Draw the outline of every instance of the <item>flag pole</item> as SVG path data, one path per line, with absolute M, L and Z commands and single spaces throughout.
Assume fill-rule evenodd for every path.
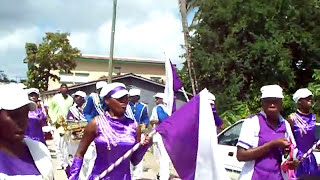
M 187 101 L 188 103 L 189 101 L 189 99 L 185 90 L 183 86 L 181 89 Z
M 97 177 L 93 180 L 99 180 L 103 178 L 109 173 L 113 170 L 114 170 L 114 168 L 120 165 L 123 161 L 129 157 L 141 146 L 143 141 L 145 140 L 143 138 L 140 142 L 140 143 L 135 144 L 135 146 L 129 150 L 122 156 L 118 159 L 117 159 L 115 163 L 112 164 L 104 171 Z M 154 130 L 152 131 L 147 135 L 151 138 L 155 135 L 156 131 L 157 130 Z

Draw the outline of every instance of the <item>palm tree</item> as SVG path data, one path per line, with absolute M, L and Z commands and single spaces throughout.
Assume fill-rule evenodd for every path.
M 193 64 L 192 58 L 191 57 L 191 53 L 189 41 L 189 32 L 187 20 L 187 15 L 189 10 L 192 9 L 194 4 L 195 0 L 179 0 L 179 6 L 182 20 L 182 24 L 184 36 L 185 45 L 184 45 L 186 52 L 186 58 L 189 76 L 191 83 L 192 90 L 194 95 L 196 94 L 197 85 L 197 81 L 195 71 Z

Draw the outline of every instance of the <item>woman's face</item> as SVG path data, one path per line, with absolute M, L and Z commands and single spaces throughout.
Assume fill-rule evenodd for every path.
M 22 141 L 24 137 L 24 133 L 27 128 L 28 120 L 28 115 L 29 109 L 28 105 L 22 107 L 15 110 L 0 110 L 0 138 L 6 141 L 11 142 L 17 142 Z
M 308 111 L 312 108 L 312 96 L 307 96 L 309 97 L 299 99 L 298 104 L 299 109 L 305 110 Z
M 109 109 L 113 112 L 115 116 L 120 117 L 122 117 L 124 115 L 128 102 L 128 96 L 126 95 L 118 99 L 115 99 L 111 97 L 112 98 L 105 99 L 105 103 L 108 105 Z
M 29 99 L 34 102 L 38 102 L 39 96 L 37 93 L 30 93 L 29 95 Z
M 76 95 L 75 94 L 74 99 L 75 103 L 79 106 L 82 106 L 84 103 L 84 98 L 80 96 Z
M 278 119 L 278 118 L 280 114 L 281 109 L 282 111 L 282 99 L 278 98 L 266 98 L 262 99 L 262 107 L 267 116 L 271 118 Z

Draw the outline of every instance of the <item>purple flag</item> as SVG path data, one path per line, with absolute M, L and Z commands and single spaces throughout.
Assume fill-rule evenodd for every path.
M 175 110 L 176 109 L 175 104 L 175 92 L 182 88 L 183 86 L 173 65 L 170 60 L 171 59 L 167 59 L 165 64 L 166 72 L 166 82 L 164 94 L 165 94 L 164 102 L 167 104 L 168 112 L 169 117 Z
M 217 142 L 217 137 L 214 119 L 210 104 L 207 96 L 209 92 L 205 89 L 183 106 L 170 117 L 157 126 L 156 130 L 160 135 L 170 158 L 181 179 L 186 180 L 201 180 L 206 179 L 225 180 L 230 178 L 226 174 L 221 157 L 219 153 Z

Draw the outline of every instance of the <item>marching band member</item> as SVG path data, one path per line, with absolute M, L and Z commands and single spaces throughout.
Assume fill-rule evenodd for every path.
M 88 122 L 89 122 L 95 117 L 99 115 L 103 115 L 105 111 L 104 109 L 105 107 L 104 103 L 99 95 L 99 94 L 103 87 L 105 87 L 107 84 L 108 83 L 104 81 L 100 81 L 96 83 L 96 92 L 91 93 L 87 100 L 86 104 L 83 111 L 84 113 L 84 115 Z
M 215 124 L 219 131 L 222 131 L 224 128 L 224 124 L 217 112 L 216 110 L 215 101 L 215 96 L 211 93 L 210 92 L 208 98 L 211 105 L 212 111 L 214 116 Z
M 296 91 L 293 96 L 293 99 L 296 103 L 298 107 L 297 111 L 289 116 L 288 121 L 290 122 L 294 135 L 297 144 L 298 152 L 298 159 L 309 150 L 317 140 L 315 136 L 316 118 L 315 114 L 310 113 L 312 106 L 312 99 L 313 95 L 311 91 L 306 88 L 303 88 Z M 301 162 L 295 172 L 297 177 L 301 177 L 305 175 L 320 175 L 315 157 L 313 153 L 312 153 Z
M 53 124 L 55 125 L 56 129 L 54 133 L 54 139 L 56 147 L 56 151 L 58 163 L 59 164 L 58 169 L 65 169 L 67 166 L 67 160 L 66 143 L 64 137 L 64 131 L 62 125 L 62 121 L 65 121 L 67 115 L 70 107 L 73 105 L 73 98 L 69 95 L 68 94 L 68 87 L 65 83 L 60 86 L 60 93 L 57 94 L 53 97 L 51 102 L 49 106 L 49 110 L 48 112 Z
M 39 100 L 39 96 L 40 94 L 38 89 L 34 88 L 31 88 L 26 90 L 28 94 L 30 100 L 37 104 L 37 108 L 34 110 L 29 111 L 28 116 L 29 118 L 28 123 L 28 127 L 24 135 L 34 140 L 36 140 L 46 144 L 43 131 L 42 132 L 42 127 L 46 124 L 46 120 L 47 118 L 45 110 L 41 107 Z
M 282 155 L 284 154 L 284 149 L 289 147 L 291 143 L 295 146 L 295 141 L 289 123 L 279 114 L 282 109 L 282 102 L 283 96 L 281 87 L 277 85 L 268 85 L 261 88 L 262 97 L 261 95 L 262 110 L 261 112 L 245 120 L 242 126 L 241 131 L 237 145 L 237 160 L 245 162 L 240 176 L 240 180 L 283 180 L 289 178 L 282 173 L 280 167 L 282 159 Z M 289 168 L 293 169 L 297 162 L 291 160 L 287 163 Z
M 145 132 L 148 126 L 149 122 L 148 109 L 147 105 L 144 104 L 139 101 L 140 99 L 141 90 L 139 89 L 130 89 L 129 94 L 129 105 L 131 108 L 131 109 L 136 121 L 140 127 L 141 131 L 141 132 Z M 141 178 L 143 171 L 143 161 L 141 161 L 138 165 L 134 166 L 133 171 L 133 179 L 141 179 Z
M 154 136 L 154 141 L 156 145 L 154 149 L 154 150 L 159 152 L 160 158 L 159 156 L 160 162 L 160 168 L 159 172 L 160 180 L 168 180 L 170 176 L 170 159 L 168 155 L 163 142 L 160 134 L 156 133 Z M 153 97 L 155 98 L 156 106 L 153 108 L 151 118 L 151 124 L 155 125 L 160 123 L 164 121 L 168 116 L 167 109 L 163 102 L 164 94 L 165 93 L 158 93 Z
M 128 102 L 128 92 L 124 84 L 120 83 L 113 83 L 106 86 L 101 90 L 100 95 L 109 108 L 107 114 L 95 117 L 85 128 L 84 136 L 81 141 L 71 168 L 71 175 L 69 179 L 73 180 L 78 179 L 83 162 L 83 157 L 88 147 L 93 140 L 95 142 L 97 153 L 97 157 L 91 174 L 89 177 L 90 180 L 95 178 L 99 175 L 126 152 L 133 147 L 136 143 L 140 141 L 140 134 L 137 134 L 137 125 L 135 121 L 125 116 L 124 115 Z M 131 180 L 130 169 L 130 161 L 135 165 L 139 163 L 142 160 L 143 156 L 148 148 L 147 144 L 149 143 L 150 138 L 147 136 L 143 142 L 143 146 L 138 149 L 129 159 L 125 159 L 121 164 L 108 174 L 102 179 L 127 180 Z
M 28 115 L 30 111 L 34 111 L 36 108 L 36 104 L 28 99 L 28 95 L 25 90 L 14 87 L 6 86 L 8 87 L 0 87 L 0 164 L 0 179 L 28 179 L 37 180 L 48 179 L 52 180 L 53 176 L 52 165 L 50 153 L 46 146 L 41 142 L 29 138 L 24 136 L 26 130 L 28 126 Z

